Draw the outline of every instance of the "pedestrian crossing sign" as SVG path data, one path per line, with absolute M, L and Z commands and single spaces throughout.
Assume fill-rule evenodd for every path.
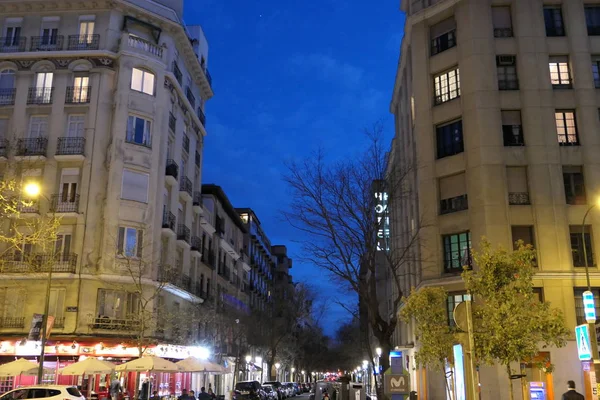
M 579 359 L 582 360 L 592 360 L 591 345 L 590 338 L 587 323 L 582 325 L 576 326 L 575 330 Z

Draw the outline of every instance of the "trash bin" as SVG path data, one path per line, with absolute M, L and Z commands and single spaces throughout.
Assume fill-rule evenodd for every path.
M 415 391 L 411 391 L 409 394 L 409 400 L 418 400 L 417 392 Z

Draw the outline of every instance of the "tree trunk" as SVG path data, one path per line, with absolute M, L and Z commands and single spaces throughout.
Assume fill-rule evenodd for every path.
M 507 372 L 507 376 L 509 383 L 509 396 L 510 400 L 514 400 L 513 385 L 513 383 L 511 377 L 511 370 L 510 365 L 508 365 L 506 366 Z
M 383 381 L 383 374 L 390 368 L 389 357 L 389 353 L 391 349 L 391 345 L 389 341 L 384 342 L 378 338 L 379 342 L 379 346 L 382 350 L 382 354 L 380 358 L 379 357 L 379 362 L 381 366 L 381 372 L 378 371 L 379 382 L 376 385 L 376 391 L 377 399 L 386 399 L 387 397 L 384 392 Z

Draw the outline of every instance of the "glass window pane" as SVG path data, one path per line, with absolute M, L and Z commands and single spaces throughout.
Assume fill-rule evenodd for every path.
M 139 91 L 142 91 L 143 73 L 144 72 L 138 69 L 134 68 L 133 68 L 132 72 L 131 89 Z

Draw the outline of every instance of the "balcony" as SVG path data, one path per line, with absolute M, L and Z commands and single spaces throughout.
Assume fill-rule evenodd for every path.
M 68 41 L 67 50 L 73 51 L 94 50 L 98 50 L 99 46 L 100 34 L 91 34 L 89 35 L 68 35 Z
M 156 57 L 162 59 L 163 53 L 163 48 L 148 41 L 140 37 L 133 35 L 129 34 L 128 36 L 127 43 L 129 48 L 136 49 Z
M 55 35 L 51 36 L 36 36 L 31 38 L 30 51 L 61 51 L 63 47 L 64 36 L 60 35 Z
M 510 193 L 511 192 L 508 193 L 509 205 L 531 205 L 530 200 L 529 193 L 527 192 L 514 192 Z
M 195 96 L 194 96 L 190 87 L 186 87 L 186 96 L 192 107 L 193 108 L 195 108 L 195 100 L 196 102 Z
M 171 131 L 175 133 L 176 129 L 176 118 L 170 111 L 169 113 L 169 129 L 171 129 Z
M 79 208 L 80 194 L 71 194 L 63 192 L 64 193 L 56 194 L 52 195 L 52 202 L 51 206 L 50 211 L 56 213 L 72 213 L 76 214 L 79 212 Z
M 223 238 L 218 242 L 220 242 L 221 248 L 227 253 L 235 260 L 239 259 L 241 257 L 240 256 L 234 248 L 232 244 L 224 238 Z
M 39 204 L 38 200 L 32 199 L 31 200 L 27 199 L 29 200 L 24 200 L 17 203 L 17 211 L 21 214 L 38 214 L 39 212 Z M 20 216 L 23 217 L 23 215 Z
M 59 137 L 57 142 L 57 146 L 55 154 L 55 159 L 58 161 L 83 161 L 85 157 L 84 158 L 84 154 L 86 139 L 83 137 Z
M 0 328 L 24 328 L 25 324 L 25 318 L 23 317 L 0 317 Z
M 171 159 L 167 159 L 165 172 L 167 183 L 170 183 L 171 186 L 173 186 L 177 183 L 179 167 L 175 161 Z
M 180 70 L 176 61 L 173 61 L 172 66 L 172 70 L 174 75 L 180 86 L 183 86 L 183 76 L 181 70 Z
M 28 92 L 27 103 L 29 105 L 47 105 L 52 104 L 53 100 L 54 87 L 31 87 Z
M 63 254 L 59 253 L 53 254 L 35 254 L 25 255 L 21 253 L 9 253 L 0 256 L 0 272 L 5 273 L 17 273 L 21 274 L 28 273 L 49 273 L 51 268 L 52 273 L 66 273 L 73 274 L 76 272 L 77 254 Z
M 175 232 L 176 220 L 176 216 L 171 212 L 167 210 L 163 210 L 162 226 L 163 230 L 167 230 L 170 232 Z
M 203 126 L 204 128 L 206 125 L 206 117 L 202 109 L 199 107 L 197 110 L 197 115 L 199 119 Z
M 130 332 L 135 330 L 139 325 L 140 321 L 135 318 L 113 318 L 106 316 L 102 316 L 97 318 L 91 318 L 89 323 L 90 329 L 104 330 L 121 331 L 125 331 Z
M 180 194 L 184 199 L 185 201 L 189 201 L 192 199 L 193 193 L 193 189 L 191 180 L 187 177 L 186 176 L 182 176 L 180 180 Z
M 48 139 L 44 137 L 40 137 L 36 138 L 32 138 L 18 139 L 17 143 L 16 154 L 17 157 L 45 157 L 47 152 Z
M 191 251 L 196 251 L 194 252 L 201 253 L 202 251 L 202 241 L 200 237 L 196 236 L 192 236 L 191 239 Z
M 90 102 L 91 92 L 91 86 L 69 86 L 66 91 L 65 104 L 85 104 Z
M 502 38 L 513 37 L 513 32 L 512 28 L 494 28 L 494 37 L 498 38 Z
M 12 88 L 14 89 L 0 89 L 0 106 L 3 106 L 14 105 L 16 92 L 16 89 Z
M 26 50 L 26 37 L 0 37 L 0 53 L 4 53 L 25 52 Z
M 65 324 L 65 318 L 64 316 L 62 317 L 55 317 L 52 326 L 53 328 L 60 329 L 64 328 Z
M 187 226 L 183 224 L 179 224 L 177 227 L 177 241 L 185 244 L 190 245 L 190 230 Z
M 468 199 L 466 194 L 454 197 L 453 198 L 443 199 L 440 202 L 440 214 L 442 215 L 456 212 L 466 210 L 468 209 Z

